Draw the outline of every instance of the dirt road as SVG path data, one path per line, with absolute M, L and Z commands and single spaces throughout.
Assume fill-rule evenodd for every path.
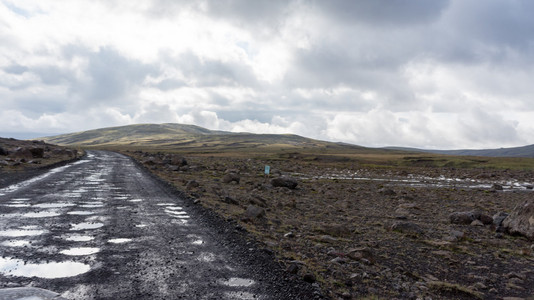
M 259 249 L 254 242 L 247 240 L 239 228 L 180 198 L 177 193 L 149 175 L 129 158 L 113 152 L 89 151 L 87 156 L 81 160 L 49 171 L 37 177 L 0 189 L 0 288 L 7 287 L 32 286 L 52 290 L 69 299 L 310 299 L 318 297 L 313 285 L 294 281 L 275 264 L 269 251 Z

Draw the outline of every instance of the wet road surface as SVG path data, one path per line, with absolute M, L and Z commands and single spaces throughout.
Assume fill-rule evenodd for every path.
M 69 299 L 310 299 L 310 289 L 290 283 L 273 270 L 270 262 L 257 262 L 252 254 L 261 250 L 228 240 L 222 228 L 218 231 L 205 225 L 198 213 L 166 186 L 149 176 L 129 158 L 113 152 L 89 151 L 85 158 L 21 183 L 0 189 L 0 287 L 33 286 L 52 290 Z

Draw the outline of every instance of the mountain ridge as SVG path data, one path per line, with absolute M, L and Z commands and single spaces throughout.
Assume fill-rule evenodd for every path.
M 169 149 L 174 147 L 202 149 L 216 149 L 232 147 L 236 149 L 251 148 L 266 148 L 278 146 L 287 148 L 296 147 L 312 147 L 372 152 L 393 152 L 397 151 L 416 153 L 426 153 L 461 156 L 510 157 L 534 158 L 534 144 L 525 146 L 495 149 L 470 149 L 448 150 L 436 150 L 402 147 L 394 147 L 372 148 L 345 143 L 339 143 L 317 140 L 292 134 L 258 134 L 246 132 L 232 132 L 216 130 L 212 130 L 195 125 L 172 123 L 153 124 L 147 123 L 102 128 L 40 138 L 47 142 L 67 146 L 96 147 L 114 147 L 119 146 L 142 147 L 156 147 Z

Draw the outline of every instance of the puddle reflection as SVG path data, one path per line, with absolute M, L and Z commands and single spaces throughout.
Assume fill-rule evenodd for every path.
M 105 225 L 103 223 L 99 223 L 83 222 L 84 223 L 72 224 L 70 225 L 72 226 L 71 230 L 85 230 L 96 229 L 100 228 Z
M 71 256 L 79 256 L 95 254 L 99 252 L 100 252 L 100 248 L 88 247 L 75 247 L 73 248 L 72 248 L 60 251 L 60 253 Z
M 68 277 L 74 276 L 88 272 L 90 270 L 90 266 L 82 263 L 70 261 L 41 263 L 28 263 L 20 259 L 6 258 L 0 258 L 0 272 L 7 276 L 37 277 L 50 279 Z

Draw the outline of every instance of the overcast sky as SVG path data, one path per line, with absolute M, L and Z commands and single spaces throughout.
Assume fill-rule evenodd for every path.
M 61 133 L 139 123 L 187 123 L 213 129 L 262 133 L 292 133 L 314 138 L 376 147 L 393 145 L 443 149 L 507 147 L 534 144 L 534 1 L 526 0 L 375 0 L 371 1 L 309 0 L 226 0 L 198 1 L 156 0 L 152 1 L 72 0 L 0 0 L 0 131 L 3 135 Z

